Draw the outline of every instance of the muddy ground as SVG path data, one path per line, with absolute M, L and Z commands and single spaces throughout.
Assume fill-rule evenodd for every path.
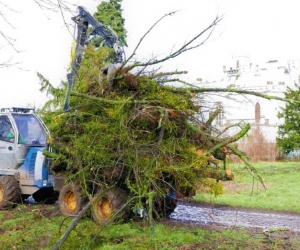
M 193 228 L 201 228 L 214 231 L 233 230 L 240 230 L 249 232 L 253 239 L 260 239 L 260 245 L 254 247 L 257 249 L 275 249 L 279 250 L 284 249 L 300 249 L 300 214 L 292 212 L 282 212 L 270 210 L 270 211 L 255 209 L 239 208 L 228 206 L 195 202 L 196 201 L 179 201 L 176 209 L 169 220 L 160 221 L 164 224 L 173 228 L 180 228 L 185 227 L 190 230 Z M 45 217 L 50 218 L 54 216 L 61 215 L 57 205 L 40 204 L 34 208 L 28 205 L 22 207 L 22 212 L 30 214 L 34 213 L 38 215 L 37 217 Z M 223 242 L 216 241 L 207 245 L 190 244 L 178 249 L 180 250 L 207 249 L 220 249 L 218 246 Z M 235 182 L 227 182 L 224 184 L 227 191 L 237 192 L 241 188 L 245 188 L 244 184 L 240 187 Z M 9 211 L 1 211 L 4 221 L 9 220 L 13 214 Z M 243 249 L 241 248 L 231 248 L 234 249 Z M 20 209 L 18 207 L 14 209 Z
M 263 244 L 260 249 L 300 249 L 300 214 L 293 212 L 286 212 L 270 210 L 265 210 L 245 208 L 196 202 L 192 201 L 179 201 L 175 211 L 171 216 L 169 224 L 179 226 L 198 227 L 210 230 L 220 231 L 229 229 L 240 230 L 247 230 L 253 238 L 263 238 Z M 226 193 L 237 193 L 241 190 L 250 186 L 247 184 L 240 184 L 228 181 L 230 182 L 223 182 L 224 189 Z M 183 248 L 187 250 L 192 249 L 198 249 L 199 246 L 191 246 L 191 248 Z M 211 250 L 215 248 L 207 248 Z
M 278 250 L 289 249 L 300 249 L 300 230 L 297 230 L 300 224 L 300 215 L 295 213 L 289 213 L 240 208 L 238 209 L 228 206 L 222 206 L 216 205 L 212 208 L 209 204 L 193 202 L 180 202 L 174 214 L 172 214 L 171 219 L 158 222 L 164 224 L 172 228 L 187 228 L 187 230 L 193 230 L 193 228 L 201 228 L 211 231 L 236 230 L 248 231 L 253 239 L 260 239 L 259 243 L 253 248 L 245 248 L 235 247 L 230 249 L 274 249 Z M 244 217 L 252 217 L 258 224 L 262 222 L 264 218 L 268 218 L 267 214 L 272 214 L 274 225 L 278 222 L 278 217 L 283 218 L 286 216 L 293 218 L 292 222 L 296 229 L 292 228 L 271 226 L 269 227 L 256 226 L 255 221 L 253 225 L 247 225 L 243 226 L 235 223 L 228 223 L 228 214 L 226 221 L 222 221 L 222 216 L 217 219 L 218 211 L 221 211 L 223 215 L 236 210 L 238 214 L 242 213 Z M 55 216 L 61 215 L 57 205 L 41 204 L 33 207 L 29 205 L 23 206 L 21 210 L 29 215 L 33 213 L 37 215 L 36 218 L 43 218 L 41 217 L 51 218 Z M 221 238 L 213 242 L 199 244 L 190 244 L 177 248 L 180 250 L 208 249 L 226 249 L 224 248 L 218 248 L 225 240 Z M 5 211 L 1 211 L 4 221 L 14 218 L 10 210 Z M 193 221 L 186 216 L 188 211 L 192 211 Z M 272 224 L 272 220 L 268 219 L 267 221 Z M 206 218 L 206 221 L 201 218 Z M 256 217 L 253 217 L 253 213 Z
M 253 227 L 249 228 L 239 227 L 229 227 L 223 224 L 202 225 L 190 223 L 175 221 L 169 221 L 164 223 L 172 228 L 187 228 L 187 230 L 191 230 L 192 227 L 199 227 L 206 230 L 213 231 L 221 232 L 224 230 L 235 230 L 245 232 L 245 231 L 254 239 L 258 240 L 256 244 L 252 246 L 248 246 L 240 247 L 232 246 L 232 248 L 219 248 L 225 240 L 221 238 L 213 242 L 200 244 L 191 244 L 180 247 L 178 250 L 187 250 L 210 249 L 242 249 L 246 250 L 250 249 L 277 250 L 300 250 L 300 232 L 296 232 L 288 230 L 276 231 L 266 231 L 259 228 Z
M 289 212 L 281 212 L 242 208 L 237 208 L 221 205 L 214 205 L 213 207 L 209 204 L 205 203 L 189 202 L 180 202 L 175 212 L 171 215 L 170 224 L 178 226 L 199 227 L 210 230 L 214 230 L 218 231 L 230 229 L 239 230 L 246 230 L 255 238 L 265 238 L 266 241 L 281 241 L 286 248 L 282 249 L 295 249 L 288 246 L 295 242 L 299 242 L 299 250 L 300 248 L 300 214 Z

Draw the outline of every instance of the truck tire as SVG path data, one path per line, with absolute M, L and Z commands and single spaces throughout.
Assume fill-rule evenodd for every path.
M 117 187 L 105 191 L 99 190 L 95 195 L 91 207 L 91 211 L 92 217 L 95 222 L 100 225 L 105 223 L 109 221 L 109 220 L 113 218 L 113 222 L 117 220 L 122 221 L 128 219 L 130 212 L 129 206 L 123 207 L 126 204 L 128 195 L 126 191 Z
M 84 201 L 82 194 L 82 190 L 80 186 L 73 182 L 64 185 L 60 191 L 58 200 L 59 208 L 61 212 L 64 216 L 75 216 L 82 210 Z
M 4 209 L 7 208 L 12 207 L 20 200 L 21 194 L 21 190 L 19 184 L 15 178 L 11 176 L 0 176 L 0 209 Z

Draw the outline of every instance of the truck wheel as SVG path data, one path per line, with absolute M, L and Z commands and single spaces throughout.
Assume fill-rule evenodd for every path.
M 68 184 L 64 185 L 60 191 L 58 200 L 59 208 L 61 212 L 64 216 L 74 216 L 76 215 L 82 210 L 83 206 L 83 202 L 84 200 L 82 196 L 82 189 L 76 184 L 72 182 L 68 183 Z
M 127 192 L 120 188 L 115 187 L 106 191 L 100 190 L 95 194 L 93 202 L 91 208 L 92 217 L 94 221 L 98 224 L 102 224 L 110 220 L 114 216 L 114 221 L 119 220 L 123 220 L 128 219 L 130 212 L 129 206 L 123 207 L 127 201 Z
M 21 196 L 21 190 L 19 184 L 14 177 L 10 176 L 0 176 L 0 209 L 11 207 L 17 204 L 15 203 L 18 202 Z

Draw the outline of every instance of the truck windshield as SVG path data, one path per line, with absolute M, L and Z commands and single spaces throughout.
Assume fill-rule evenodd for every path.
M 47 133 L 44 127 L 36 116 L 32 114 L 12 114 L 13 117 L 18 130 L 19 135 L 18 142 L 19 144 L 23 144 L 31 146 L 45 146 L 46 144 L 47 137 Z

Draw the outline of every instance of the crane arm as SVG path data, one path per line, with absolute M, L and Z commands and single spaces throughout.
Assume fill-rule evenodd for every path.
M 70 18 L 75 22 L 77 29 L 77 35 L 76 40 L 75 55 L 72 61 L 71 72 L 67 74 L 68 86 L 63 110 L 67 111 L 70 109 L 69 104 L 69 98 L 71 89 L 74 83 L 74 78 L 78 71 L 80 67 L 83 55 L 85 45 L 90 42 L 96 37 L 101 37 L 103 41 L 103 46 L 112 47 L 115 51 L 116 55 L 115 62 L 119 64 L 123 62 L 123 49 L 119 42 L 119 39 L 117 35 L 110 27 L 103 24 L 94 19 L 94 18 L 83 6 L 78 6 L 78 10 L 79 14 L 77 16 Z M 88 40 L 87 34 L 90 25 L 93 29 L 89 35 L 90 38 Z

